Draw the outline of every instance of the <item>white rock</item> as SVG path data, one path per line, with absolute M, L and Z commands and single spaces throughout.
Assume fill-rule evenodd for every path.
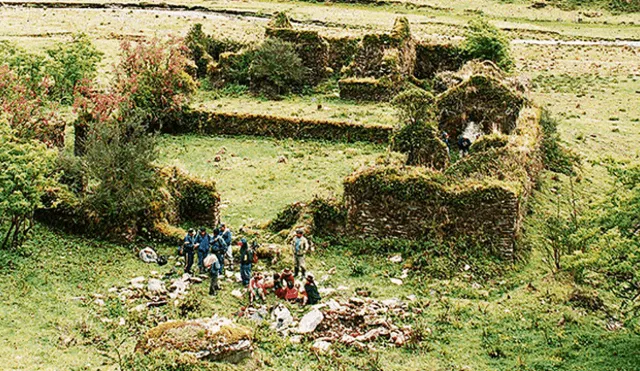
M 402 306 L 403 304 L 400 300 L 396 298 L 391 298 L 393 299 L 387 299 L 382 301 L 382 304 L 388 307 L 389 307 L 393 308 Z
M 323 340 L 316 340 L 311 347 L 311 350 L 317 352 L 323 353 L 329 351 L 331 344 L 330 342 Z
M 407 298 L 408 300 L 413 301 L 417 300 L 417 299 L 416 295 L 411 294 L 413 295 L 408 295 Z
M 395 255 L 389 258 L 390 263 L 391 262 L 395 263 L 399 263 L 403 260 L 401 255 Z
M 399 277 L 402 279 L 404 279 L 408 277 L 408 273 L 409 271 L 408 269 L 404 269 L 402 272 L 401 276 Z
M 280 304 L 272 311 L 271 318 L 274 322 L 273 322 L 271 327 L 279 330 L 284 329 L 290 326 L 293 322 L 293 318 L 290 312 L 284 305 Z
M 126 320 L 124 318 L 120 317 L 119 320 L 118 325 L 120 326 L 124 326 L 126 324 Z
M 98 298 L 94 300 L 94 304 L 95 304 L 102 307 L 103 305 L 104 307 L 105 303 L 103 299 Z
M 147 284 L 147 289 L 150 293 L 157 294 L 161 294 L 166 292 L 166 289 L 164 285 L 164 282 L 158 279 L 149 279 L 148 286 Z
M 465 264 L 464 269 L 466 271 L 468 271 L 471 267 L 467 264 Z
M 140 304 L 138 305 L 131 310 L 138 312 L 146 311 L 148 308 L 146 304 Z
M 315 331 L 316 327 L 321 323 L 324 318 L 322 312 L 317 309 L 313 309 L 313 310 L 304 315 L 300 321 L 298 329 L 298 333 L 309 333 Z
M 390 278 L 390 280 L 393 284 L 398 285 L 402 285 L 403 283 L 404 282 L 400 279 L 396 278 Z
M 302 340 L 302 336 L 300 335 L 296 335 L 289 338 L 289 342 L 293 344 L 300 344 Z
M 336 289 L 330 288 L 320 288 L 319 287 L 318 292 L 324 296 L 327 296 L 336 292 Z
M 243 294 L 241 290 L 240 290 L 237 289 L 232 291 L 231 295 L 237 298 L 242 298 L 243 296 Z
M 356 341 L 355 337 L 352 336 L 347 334 L 345 334 L 341 337 L 340 341 L 341 343 L 346 344 L 348 345 L 353 343 Z
M 338 292 L 339 291 L 345 291 L 349 290 L 349 287 L 345 286 L 341 286 L 343 285 L 337 287 Z
M 338 302 L 332 299 L 328 301 L 327 304 L 330 310 L 335 311 L 340 310 L 342 307 Z
M 138 289 L 143 289 L 144 287 L 144 283 L 146 279 L 144 276 L 140 276 L 130 280 L 130 283 L 133 288 Z

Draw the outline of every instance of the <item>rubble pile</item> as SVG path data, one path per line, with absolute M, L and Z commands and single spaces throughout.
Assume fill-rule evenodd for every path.
M 394 346 L 403 346 L 412 335 L 412 330 L 410 326 L 398 326 L 393 323 L 393 318 L 406 318 L 414 315 L 408 309 L 407 305 L 398 299 L 390 299 L 380 301 L 368 298 L 363 299 L 355 297 L 345 302 L 339 302 L 331 299 L 322 310 L 324 318 L 311 334 L 321 350 L 327 346 L 317 342 L 336 342 L 361 348 L 366 348 L 366 343 L 372 342 L 380 338 L 388 339 Z

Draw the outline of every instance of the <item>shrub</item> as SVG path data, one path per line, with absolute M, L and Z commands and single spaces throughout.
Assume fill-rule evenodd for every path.
M 540 122 L 543 133 L 541 147 L 546 168 L 551 171 L 567 175 L 575 174 L 576 168 L 580 161 L 580 157 L 574 152 L 564 146 L 557 131 L 558 122 L 551 115 L 547 110 L 543 110 L 541 115 Z
M 54 84 L 50 92 L 51 98 L 61 101 L 63 103 L 72 103 L 75 90 L 83 80 L 93 80 L 97 74 L 97 65 L 100 61 L 102 57 L 102 53 L 98 51 L 85 34 L 79 34 L 74 36 L 71 43 L 59 43 L 53 48 L 46 51 L 51 59 L 51 61 L 46 70 L 48 74 L 53 80 Z
M 289 205 L 284 209 L 277 214 L 276 218 L 271 221 L 268 226 L 272 232 L 277 233 L 283 230 L 288 230 L 292 228 L 298 220 L 302 214 L 304 205 L 300 203 L 294 203 Z
M 188 50 L 179 39 L 170 39 L 164 42 L 156 39 L 150 41 L 138 43 L 135 47 L 127 41 L 121 44 L 122 58 L 115 71 L 115 91 L 125 98 L 119 110 L 126 112 L 137 110 L 150 130 L 157 130 L 164 124 L 176 118 L 176 114 L 186 107 L 191 94 L 195 92 L 196 84 L 192 77 L 187 73 L 188 69 L 193 67 L 192 62 L 187 57 Z
M 21 245 L 33 225 L 33 217 L 35 209 L 42 206 L 41 199 L 45 192 L 46 188 L 55 182 L 56 176 L 54 169 L 55 159 L 55 153 L 46 149 L 45 145 L 32 141 L 22 140 L 14 136 L 7 123 L 0 121 L 0 162 L 3 168 L 0 174 L 0 228 L 8 222 L 9 228 L 3 233 L 1 248 L 16 247 Z
M 513 61 L 510 55 L 509 41 L 503 33 L 497 28 L 484 20 L 475 20 L 470 22 L 466 34 L 466 39 L 464 44 L 464 48 L 469 57 L 474 59 L 489 60 L 493 61 L 500 67 L 506 70 L 510 70 L 513 65 Z
M 293 44 L 278 39 L 268 38 L 256 51 L 250 66 L 249 72 L 251 80 L 251 86 L 254 91 L 259 92 L 271 97 L 277 97 L 295 91 L 299 91 L 303 88 L 308 70 L 303 64 L 295 49 Z
M 87 190 L 83 202 L 83 206 L 95 221 L 105 226 L 104 231 L 117 230 L 124 226 L 134 228 L 142 213 L 148 209 L 153 199 L 155 188 L 155 172 L 152 164 L 156 157 L 155 144 L 155 138 L 151 135 L 146 133 L 145 127 L 141 125 L 140 120 L 134 117 L 122 122 L 114 120 L 94 127 L 89 134 L 86 152 L 82 160 L 86 178 Z
M 418 122 L 403 126 L 394 136 L 393 145 L 394 149 L 407 154 L 407 165 L 423 165 L 442 170 L 446 167 L 449 161 L 448 149 L 446 145 L 442 140 L 438 138 L 438 130 L 435 123 Z
M 48 103 L 39 92 L 40 87 L 33 89 L 12 69 L 6 65 L 0 65 L 0 118 L 4 116 L 13 130 L 15 135 L 21 138 L 39 140 L 51 147 L 63 145 L 65 123 L 55 114 L 55 106 Z
M 47 62 L 45 56 L 29 53 L 14 45 L 6 41 L 0 41 L 0 66 L 5 65 L 12 71 L 24 86 L 25 90 L 31 91 L 40 98 L 44 97 L 51 83 L 46 77 L 46 68 Z
M 414 124 L 419 122 L 424 123 L 430 120 L 434 117 L 434 107 L 435 99 L 433 95 L 421 89 L 414 88 L 398 94 L 391 102 L 397 109 L 399 118 L 401 123 L 410 123 Z

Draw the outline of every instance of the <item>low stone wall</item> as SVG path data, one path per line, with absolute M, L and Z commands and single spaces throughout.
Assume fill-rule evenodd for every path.
M 416 58 L 415 61 L 414 76 L 419 79 L 432 79 L 437 73 L 445 71 L 458 71 L 469 59 L 464 53 L 462 49 L 456 45 L 450 44 L 435 44 L 420 42 L 415 45 Z
M 170 134 L 196 133 L 210 135 L 247 135 L 279 138 L 310 139 L 344 142 L 357 142 L 388 143 L 393 128 L 380 125 L 362 125 L 344 122 L 332 121 L 310 120 L 254 114 L 244 114 L 213 112 L 201 110 L 191 110 L 184 113 L 179 124 L 163 128 L 164 132 Z

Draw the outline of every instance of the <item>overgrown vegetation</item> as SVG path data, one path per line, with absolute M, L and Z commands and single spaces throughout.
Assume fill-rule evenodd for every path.
M 466 38 L 464 42 L 464 49 L 470 58 L 475 59 L 494 61 L 498 66 L 507 71 L 513 68 L 514 62 L 511 56 L 509 42 L 506 36 L 496 27 L 492 25 L 487 21 L 483 19 L 478 19 L 470 22 L 466 33 Z
M 252 90 L 266 95 L 273 98 L 293 92 L 300 92 L 305 83 L 305 78 L 309 71 L 303 64 L 292 43 L 272 38 L 268 38 L 256 50 L 249 69 Z

